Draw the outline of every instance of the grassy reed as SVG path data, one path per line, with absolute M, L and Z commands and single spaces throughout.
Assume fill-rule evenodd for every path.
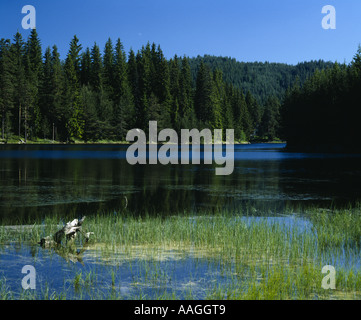
M 322 211 L 316 208 L 299 217 L 290 210 L 289 215 L 295 218 L 296 224 L 290 224 L 282 220 L 276 222 L 266 219 L 249 219 L 233 212 L 223 212 L 210 216 L 206 214 L 195 216 L 179 215 L 167 217 L 147 216 L 134 216 L 128 213 L 100 215 L 87 217 L 83 227 L 96 234 L 88 246 L 104 265 L 104 271 L 77 272 L 68 282 L 77 293 L 78 298 L 88 297 L 98 299 L 155 299 L 199 298 L 199 291 L 194 291 L 192 283 L 199 280 L 188 274 L 189 281 L 179 295 L 179 288 L 169 289 L 169 284 L 177 278 L 171 267 L 167 268 L 166 261 L 180 261 L 191 258 L 193 265 L 205 260 L 217 266 L 218 274 L 211 277 L 215 281 L 202 292 L 204 297 L 211 299 L 358 299 L 361 291 L 361 278 L 359 257 L 361 233 L 361 215 L 359 210 Z M 0 244 L 17 243 L 36 244 L 41 237 L 54 233 L 61 223 L 61 218 L 53 216 L 25 227 L 9 228 L 4 226 L 0 227 Z M 321 285 L 324 275 L 321 271 L 323 266 L 336 263 L 336 290 L 324 290 Z M 117 270 L 124 265 L 133 273 L 131 287 L 136 289 L 137 295 L 126 295 L 120 290 L 121 276 Z M 69 297 L 66 289 L 59 289 L 52 292 L 45 288 L 40 294 L 40 298 L 63 299 Z M 15 296 L 2 280 L 0 284 L 0 299 L 11 299 Z M 99 289 L 99 277 L 108 277 L 108 287 Z M 303 228 L 301 221 L 308 221 L 311 228 Z M 23 293 L 22 298 L 39 298 L 39 296 L 27 296 Z M 153 289 L 153 294 L 149 297 L 149 288 Z M 217 281 L 226 277 L 227 281 Z

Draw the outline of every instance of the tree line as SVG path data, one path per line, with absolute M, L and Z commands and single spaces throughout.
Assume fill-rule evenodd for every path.
M 317 69 L 321 70 L 329 68 L 333 66 L 333 62 L 326 62 L 322 60 L 315 60 L 299 63 L 296 65 L 291 65 L 283 63 L 259 62 L 240 62 L 233 58 L 227 57 L 220 57 L 208 55 L 194 57 L 190 59 L 192 78 L 195 83 L 200 64 L 202 62 L 209 66 L 213 71 L 217 69 L 222 70 L 224 81 L 230 83 L 237 88 L 243 90 L 243 92 L 250 92 L 255 98 L 259 104 L 264 105 L 270 96 L 276 97 L 280 100 L 283 100 L 286 90 L 293 85 L 296 80 L 302 85 Z
M 172 128 L 176 130 L 198 128 L 222 129 L 235 128 L 235 140 L 249 140 L 257 134 L 274 137 L 272 124 L 279 115 L 279 101 L 275 98 L 271 98 L 267 101 L 265 109 L 249 91 L 245 92 L 231 83 L 226 81 L 220 68 L 213 69 L 203 61 L 199 64 L 195 79 L 192 78 L 192 72 L 189 58 L 175 56 L 170 59 L 166 59 L 159 45 L 148 43 L 136 52 L 131 49 L 127 55 L 120 38 L 114 43 L 109 38 L 103 50 L 95 43 L 92 47 L 83 48 L 77 36 L 72 38 L 65 60 L 61 60 L 57 46 L 47 47 L 44 54 L 36 29 L 33 29 L 26 41 L 18 31 L 12 39 L 0 39 L 0 100 L 1 138 L 5 141 L 14 136 L 26 141 L 40 138 L 65 142 L 79 140 L 87 142 L 105 140 L 124 141 L 128 130 L 135 128 L 147 130 L 149 120 L 158 121 L 158 128 Z
M 361 48 L 360 46 L 351 63 L 347 65 L 335 63 L 333 67 L 322 70 L 316 70 L 314 74 L 302 85 L 297 81 L 287 92 L 283 103 L 281 107 L 281 115 L 282 123 L 280 134 L 288 143 L 289 149 L 316 151 L 332 151 L 336 152 L 343 151 L 361 151 L 361 133 L 358 126 L 359 119 L 358 118 L 361 99 Z

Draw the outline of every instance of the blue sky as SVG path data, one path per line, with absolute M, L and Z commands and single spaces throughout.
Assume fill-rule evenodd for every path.
M 236 0 L 74 0 L 15 0 L 3 0 L 0 4 L 0 38 L 12 38 L 18 29 L 26 39 L 30 31 L 22 29 L 21 22 L 24 15 L 20 12 L 24 5 L 33 5 L 37 12 L 37 29 L 42 42 L 43 49 L 48 46 L 57 45 L 63 59 L 66 55 L 69 43 L 74 34 L 78 36 L 83 47 L 92 46 L 96 41 L 103 48 L 106 40 L 110 37 L 114 40 L 121 38 L 126 50 L 132 48 L 136 51 L 149 41 L 160 45 L 167 58 L 172 58 L 174 54 L 192 56 L 208 54 L 235 58 L 240 61 L 265 61 L 295 64 L 302 61 L 322 59 L 347 63 L 351 61 L 361 41 L 361 0 L 254 0 L 250 1 Z M 320 12 L 325 5 L 333 5 L 336 9 L 336 30 L 324 30 L 320 24 L 324 15 Z

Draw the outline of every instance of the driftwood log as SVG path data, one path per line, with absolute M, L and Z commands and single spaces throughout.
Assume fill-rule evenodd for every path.
M 85 219 L 85 215 L 82 219 L 78 220 L 79 219 L 74 219 L 73 221 L 69 222 L 61 229 L 56 232 L 53 236 L 49 236 L 41 239 L 39 243 L 42 247 L 47 247 L 55 245 L 60 245 L 64 237 L 65 237 L 67 242 L 75 239 L 78 233 L 82 234 L 85 238 L 85 241 L 88 242 L 91 234 L 92 235 L 95 233 L 91 232 L 85 233 L 82 231 L 82 225 Z

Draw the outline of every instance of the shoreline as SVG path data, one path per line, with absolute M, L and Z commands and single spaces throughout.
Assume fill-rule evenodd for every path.
M 59 143 L 61 142 L 53 143 L 43 143 L 39 142 L 23 143 L 1 143 L 0 141 L 0 145 L 9 145 L 13 146 L 17 145 L 22 146 L 36 145 L 53 146 L 61 146 L 61 145 L 66 146 L 70 146 L 81 145 L 79 146 L 85 145 L 83 146 L 90 145 L 131 145 L 134 143 L 126 142 L 99 142 L 79 143 Z M 235 142 L 234 145 L 249 145 L 253 143 L 245 142 Z M 168 143 L 161 143 L 161 142 L 157 144 L 159 145 L 163 145 Z M 151 143 L 147 142 L 146 145 L 151 145 L 154 143 Z M 223 142 L 221 143 L 225 145 L 229 143 Z M 185 145 L 194 145 L 191 143 L 187 144 Z M 200 145 L 204 145 L 202 142 Z
M 101 142 L 97 141 L 91 142 L 75 142 L 71 143 L 61 142 L 53 142 L 31 141 L 26 142 L 28 143 L 14 142 L 1 142 L 0 140 L 0 145 L 12 145 L 10 146 L 19 145 L 25 146 L 30 145 L 65 145 L 69 146 L 74 145 L 131 145 L 135 142 L 121 141 L 109 141 Z M 287 144 L 283 141 L 270 141 L 266 142 L 260 141 L 235 141 L 233 145 L 241 145 L 264 144 Z M 159 142 L 158 145 L 170 144 L 171 143 L 165 142 Z M 222 144 L 226 145 L 229 142 L 225 141 L 222 141 Z M 148 141 L 145 145 L 149 145 L 153 144 Z M 189 145 L 193 145 L 191 142 Z M 200 145 L 204 145 L 202 142 Z

